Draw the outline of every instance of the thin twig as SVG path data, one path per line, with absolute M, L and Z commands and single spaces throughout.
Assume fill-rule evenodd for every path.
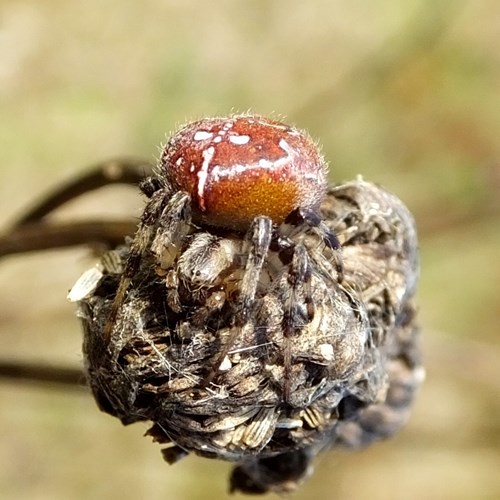
M 36 204 L 15 222 L 12 226 L 14 228 L 37 222 L 64 204 L 82 195 L 105 186 L 112 184 L 125 184 L 136 185 L 146 176 L 151 174 L 153 168 L 152 164 L 146 161 L 138 159 L 125 159 L 121 158 L 107 161 L 90 168 L 87 172 L 64 184 L 44 198 Z
M 9 379 L 16 382 L 43 384 L 52 384 L 76 388 L 85 388 L 85 377 L 81 369 L 65 367 L 58 367 L 32 362 L 0 360 L 0 378 L 4 381 Z
M 0 258 L 10 255 L 82 245 L 103 244 L 108 247 L 112 248 L 123 242 L 125 236 L 133 234 L 136 229 L 136 224 L 132 218 L 128 220 L 107 220 L 76 221 L 61 223 L 46 223 L 42 222 L 23 225 L 4 235 L 0 235 Z

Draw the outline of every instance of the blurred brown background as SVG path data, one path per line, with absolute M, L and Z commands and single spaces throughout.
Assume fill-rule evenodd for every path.
M 359 453 L 331 453 L 318 459 L 316 474 L 293 498 L 341 499 L 500 499 L 500 339 L 497 326 L 500 307 L 500 3 L 495 0 L 421 0 L 364 2 L 344 0 L 174 1 L 89 0 L 85 2 L 0 0 L 0 221 L 3 228 L 35 198 L 99 160 L 127 153 L 153 159 L 166 135 L 179 124 L 201 116 L 248 110 L 287 118 L 319 139 L 331 164 L 331 180 L 345 180 L 360 174 L 395 191 L 413 210 L 420 228 L 422 267 L 419 299 L 428 377 L 407 428 L 395 438 Z M 161 460 L 159 447 L 141 436 L 146 427 L 127 427 L 98 411 L 86 391 L 24 385 L 0 380 L 0 499 L 226 499 L 228 465 L 191 457 L 171 468 Z M 81 363 L 79 326 L 65 295 L 77 276 L 93 262 L 88 250 L 79 249 L 4 259 L 0 264 L 0 357 L 42 361 L 76 367 Z M 62 217 L 93 214 L 137 214 L 140 201 L 134 190 L 115 188 L 84 199 L 62 212 Z

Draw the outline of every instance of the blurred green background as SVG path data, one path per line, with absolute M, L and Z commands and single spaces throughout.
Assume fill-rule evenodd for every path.
M 333 452 L 319 458 L 315 474 L 293 498 L 343 499 L 500 499 L 500 338 L 497 331 L 500 306 L 500 3 L 496 0 L 420 0 L 367 2 L 343 0 L 170 1 L 92 0 L 81 2 L 26 0 L 0 0 L 0 207 L 3 228 L 35 198 L 99 160 L 127 154 L 153 159 L 166 135 L 188 119 L 245 110 L 287 118 L 319 140 L 330 163 L 332 181 L 347 180 L 359 174 L 396 192 L 414 212 L 420 230 L 422 265 L 419 302 L 428 377 L 408 426 L 395 438 L 358 453 Z M 159 447 L 141 436 L 146 427 L 137 425 L 126 428 L 98 410 L 86 391 L 24 385 L 0 380 L 0 499 L 226 499 L 228 464 L 190 457 L 171 468 L 161 460 Z M 0 348 L 2 358 L 44 361 L 63 366 L 79 366 L 81 334 L 72 305 L 65 302 L 66 291 L 92 260 L 87 249 L 77 249 L 6 259 L 0 263 Z M 62 213 L 65 218 L 93 214 L 137 214 L 141 203 L 134 189 L 114 188 L 76 203 Z

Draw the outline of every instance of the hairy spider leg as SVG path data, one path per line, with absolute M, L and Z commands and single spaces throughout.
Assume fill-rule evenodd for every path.
M 290 402 L 292 375 L 292 346 L 294 336 L 300 332 L 304 324 L 304 318 L 307 322 L 313 320 L 314 312 L 314 305 L 312 297 L 312 273 L 307 248 L 301 243 L 297 243 L 293 249 L 293 254 L 287 275 L 287 280 L 290 290 L 285 299 L 282 323 L 282 328 L 284 340 L 283 347 L 284 384 L 283 391 L 283 398 L 285 402 Z M 305 319 L 303 310 L 303 303 L 305 305 Z
M 306 229 L 310 229 L 314 231 L 326 247 L 332 251 L 332 259 L 337 275 L 337 280 L 340 285 L 344 278 L 344 268 L 342 258 L 342 247 L 336 235 L 324 222 L 318 213 L 311 209 L 303 208 L 299 207 L 291 212 L 284 221 L 285 228 L 288 224 L 292 226 L 288 231 L 288 237 L 293 239 L 294 236 L 301 233 Z
M 232 333 L 222 347 L 220 352 L 209 373 L 202 384 L 205 388 L 212 381 L 217 374 L 222 363 L 240 334 L 242 329 L 246 327 L 251 322 L 256 293 L 262 269 L 270 246 L 273 233 L 273 224 L 271 218 L 264 216 L 258 216 L 253 221 L 245 237 L 245 243 L 243 249 L 243 255 L 247 255 L 244 273 L 241 281 L 239 302 L 235 318 L 235 327 Z
M 181 227 L 190 220 L 190 206 L 189 195 L 183 192 L 177 192 L 167 201 L 169 193 L 164 189 L 160 189 L 153 193 L 145 208 L 140 220 L 139 225 L 131 245 L 129 254 L 126 260 L 123 273 L 104 329 L 104 336 L 105 342 L 109 342 L 122 305 L 123 305 L 128 289 L 139 268 L 144 255 L 150 246 L 156 249 L 162 244 L 167 244 L 175 240 Z M 156 230 L 156 237 L 153 236 Z
M 183 242 L 185 237 L 188 233 L 191 225 L 191 198 L 185 191 L 178 191 L 171 195 L 162 190 L 164 194 L 165 198 L 169 198 L 156 223 L 156 232 L 151 245 L 151 252 L 155 257 L 158 264 L 161 264 L 164 252 L 170 247 L 174 247 Z M 177 247 L 176 251 L 181 251 Z

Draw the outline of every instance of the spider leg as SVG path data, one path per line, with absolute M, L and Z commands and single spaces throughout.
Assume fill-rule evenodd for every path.
M 203 381 L 202 385 L 205 387 L 212 381 L 217 374 L 221 365 L 240 334 L 242 329 L 251 326 L 253 308 L 257 289 L 262 269 L 271 243 L 272 235 L 272 220 L 264 216 L 259 216 L 254 219 L 245 239 L 245 243 L 243 247 L 243 254 L 247 256 L 245 268 L 241 282 L 239 302 L 235 318 L 235 328 L 222 347 L 221 350 L 208 375 Z
M 291 393 L 292 363 L 292 347 L 293 339 L 300 331 L 304 323 L 312 320 L 314 315 L 314 305 L 312 297 L 312 283 L 311 285 L 312 274 L 307 249 L 303 244 L 299 243 L 294 248 L 292 257 L 287 276 L 287 281 L 289 289 L 285 299 L 282 323 L 282 328 L 284 340 L 283 351 L 284 375 L 283 396 L 284 402 L 289 402 Z M 305 312 L 302 305 L 305 304 Z
M 156 228 L 156 232 L 151 245 L 151 250 L 160 266 L 165 257 L 163 253 L 171 247 L 175 247 L 175 242 L 182 242 L 189 230 L 191 222 L 191 206 L 190 197 L 186 192 L 178 191 L 172 195 L 166 204 L 157 222 Z M 155 223 L 155 215 L 153 212 L 151 222 Z M 170 262 L 164 266 L 170 268 Z M 170 196 L 164 192 L 164 197 Z M 181 249 L 175 248 L 177 252 Z
M 312 229 L 317 235 L 323 243 L 332 253 L 332 260 L 336 270 L 338 283 L 342 283 L 344 276 L 344 269 L 341 252 L 342 248 L 340 242 L 335 234 L 323 221 L 318 213 L 313 210 L 304 208 L 297 208 L 290 213 L 285 220 L 284 224 L 292 227 L 288 229 L 288 237 L 292 238 L 296 235 L 300 234 L 304 229 Z
M 251 313 L 262 268 L 268 252 L 271 241 L 272 233 L 272 222 L 269 217 L 261 216 L 254 219 L 253 223 L 249 231 L 249 236 L 243 249 L 247 256 L 247 260 L 241 286 L 240 305 L 240 314 L 237 318 L 240 326 L 247 322 Z
M 120 309 L 124 302 L 129 287 L 140 266 L 142 258 L 150 246 L 153 253 L 158 254 L 159 250 L 179 238 L 181 230 L 190 222 L 190 196 L 183 192 L 177 192 L 166 202 L 169 193 L 164 189 L 158 189 L 151 197 L 145 208 L 140 220 L 138 228 L 133 239 L 120 281 L 104 330 L 104 339 L 107 344 L 111 337 Z M 156 229 L 156 237 L 152 237 Z
M 165 276 L 165 285 L 167 293 L 166 302 L 173 311 L 179 313 L 182 311 L 178 290 L 180 282 L 176 266 L 172 266 L 181 249 L 177 247 L 175 243 L 183 242 L 185 237 L 189 232 L 191 220 L 191 210 L 190 199 L 187 193 L 180 192 L 173 195 L 166 208 L 163 215 L 158 222 L 158 227 L 154 238 L 151 244 L 151 252 L 154 256 L 158 267 L 156 271 L 162 274 L 167 270 Z M 144 185 L 140 187 L 144 189 Z

